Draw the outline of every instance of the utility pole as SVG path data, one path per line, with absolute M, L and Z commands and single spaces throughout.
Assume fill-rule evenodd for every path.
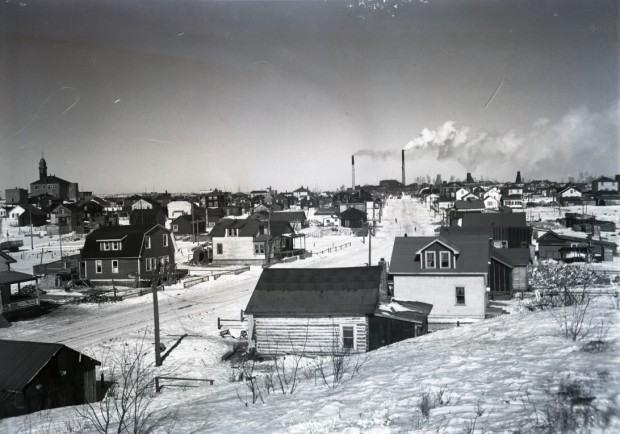
M 369 239 L 369 251 L 368 253 L 369 257 L 368 266 L 370 267 L 372 266 L 371 253 L 371 242 L 373 234 L 375 218 L 375 212 L 374 203 L 373 205 L 373 210 L 372 227 L 369 223 L 368 237 Z
M 162 366 L 161 354 L 160 339 L 159 314 L 158 307 L 157 286 L 159 278 L 159 265 L 157 271 L 153 273 L 152 286 L 153 301 L 154 313 L 154 323 L 155 345 L 155 356 L 156 366 Z M 148 257 L 147 260 L 151 260 Z
M 29 207 L 30 217 L 30 230 L 31 246 L 31 250 L 34 250 L 33 241 L 33 232 L 32 213 L 32 209 L 33 208 Z

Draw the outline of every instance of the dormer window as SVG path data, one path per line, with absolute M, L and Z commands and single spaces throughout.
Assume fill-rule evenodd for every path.
M 425 252 L 426 267 L 424 268 L 436 268 L 436 261 L 435 263 L 436 257 L 435 252 L 431 251 L 427 252 Z
M 450 268 L 450 252 L 448 251 L 441 251 L 440 254 L 440 268 Z

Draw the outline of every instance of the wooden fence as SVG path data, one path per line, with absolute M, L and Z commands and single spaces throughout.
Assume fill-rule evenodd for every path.
M 183 280 L 183 288 L 188 288 L 196 285 L 203 282 L 211 280 L 216 280 L 223 275 L 233 274 L 236 275 L 250 270 L 249 265 L 244 267 L 237 268 L 230 270 L 220 270 L 217 273 L 216 270 L 209 270 L 210 274 L 199 276 L 191 277 Z

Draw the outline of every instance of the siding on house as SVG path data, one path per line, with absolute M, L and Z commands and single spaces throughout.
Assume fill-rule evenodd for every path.
M 433 308 L 428 318 L 429 324 L 460 321 L 467 322 L 485 319 L 487 299 L 485 275 L 462 275 L 418 275 L 413 278 L 409 276 L 394 275 L 394 299 L 399 300 L 409 300 L 432 304 Z M 465 303 L 461 305 L 456 302 L 456 286 L 465 287 Z
M 354 317 L 263 317 L 254 315 L 253 320 L 253 330 L 256 342 L 257 352 L 261 354 L 277 354 L 300 353 L 313 354 L 328 353 L 333 349 L 341 349 L 341 326 L 355 326 L 355 346 L 350 352 L 368 352 L 368 320 L 366 316 Z

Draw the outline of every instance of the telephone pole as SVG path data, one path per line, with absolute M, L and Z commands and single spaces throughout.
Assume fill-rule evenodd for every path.
M 159 266 L 157 271 L 153 273 L 152 286 L 153 301 L 154 313 L 154 323 L 155 345 L 155 356 L 156 366 L 161 366 L 162 364 L 161 356 L 160 337 L 159 317 L 158 304 L 157 289 L 159 277 Z M 151 260 L 148 257 L 147 260 Z

